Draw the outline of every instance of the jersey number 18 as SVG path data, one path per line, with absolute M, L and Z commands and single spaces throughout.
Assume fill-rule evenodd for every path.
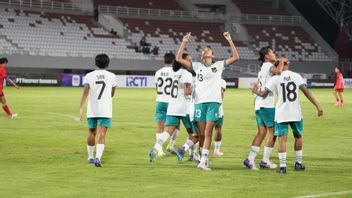
M 292 102 L 296 100 L 297 98 L 297 92 L 296 94 L 297 85 L 293 82 L 288 82 L 287 84 L 283 83 L 280 84 L 282 89 L 283 100 L 284 104 L 287 100 L 290 102 Z

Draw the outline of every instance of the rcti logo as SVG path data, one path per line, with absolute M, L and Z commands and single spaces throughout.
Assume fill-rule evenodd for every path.
M 126 77 L 126 87 L 147 87 L 147 77 L 137 76 L 138 77 L 131 76 L 133 77 Z

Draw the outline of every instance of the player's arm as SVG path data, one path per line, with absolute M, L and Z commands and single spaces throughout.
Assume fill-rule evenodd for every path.
M 6 81 L 10 84 L 18 89 L 19 89 L 19 86 L 8 77 L 6 77 Z
M 88 84 L 85 84 L 84 87 L 83 93 L 82 95 L 80 104 L 79 109 L 79 115 L 80 121 L 82 121 L 83 115 L 83 107 L 85 103 L 89 93 L 89 89 L 90 89 Z
M 112 87 L 111 96 L 112 97 L 114 97 L 115 93 L 115 91 L 116 87 Z
M 271 67 L 271 70 L 270 71 L 272 75 L 282 74 L 280 73 L 282 72 L 285 65 L 288 64 L 288 60 L 285 58 L 280 58 L 274 65 L 276 66 Z
M 184 83 L 184 88 L 185 86 L 184 90 L 184 94 L 187 95 L 191 95 L 192 93 L 192 87 L 191 83 Z
M 268 96 L 266 95 L 268 95 L 270 91 L 267 89 L 263 90 L 265 91 L 261 91 L 257 89 L 255 89 L 253 87 L 252 92 L 253 93 L 259 96 L 264 98 Z
M 300 88 L 301 90 L 307 98 L 316 108 L 318 115 L 318 117 L 323 116 L 323 111 L 321 107 L 314 97 L 312 93 L 309 91 L 305 85 L 304 85 L 300 86 Z
M 228 42 L 230 46 L 232 54 L 232 56 L 226 60 L 226 66 L 229 65 L 230 65 L 238 60 L 239 60 L 239 55 L 233 41 L 229 32 L 224 32 L 223 34 L 225 38 Z
M 188 70 L 192 70 L 190 61 L 187 60 L 182 58 L 182 55 L 186 46 L 190 40 L 191 36 L 191 32 L 189 33 L 183 37 L 183 40 L 178 50 L 176 57 L 176 61 L 180 63 L 184 68 Z

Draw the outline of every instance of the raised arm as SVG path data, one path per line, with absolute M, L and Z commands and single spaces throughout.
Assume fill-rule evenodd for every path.
M 18 89 L 19 89 L 19 86 L 15 83 L 8 77 L 7 76 L 6 81 Z
M 278 65 L 274 65 L 277 67 L 272 67 L 271 72 L 274 75 L 281 74 L 281 73 L 283 70 L 284 66 L 288 64 L 288 60 L 285 58 L 280 58 L 277 62 L 276 64 Z
M 87 83 L 84 87 L 84 89 L 81 100 L 79 108 L 79 117 L 80 121 L 82 121 L 83 115 L 83 107 L 85 103 L 89 93 L 89 89 L 90 89 L 88 84 Z
M 239 60 L 239 55 L 233 41 L 232 40 L 231 36 L 229 32 L 224 32 L 223 34 L 225 38 L 229 43 L 232 53 L 232 56 L 226 60 L 226 65 L 229 65 L 233 63 L 238 60 Z
M 190 61 L 187 60 L 182 58 L 182 55 L 186 46 L 190 40 L 191 36 L 191 32 L 189 33 L 183 37 L 183 40 L 180 46 L 176 56 L 176 61 L 180 63 L 185 69 L 190 70 L 191 70 L 191 65 Z
M 301 86 L 300 88 L 309 101 L 316 107 L 318 117 L 323 116 L 323 111 L 321 107 L 312 94 L 307 88 L 306 86 Z

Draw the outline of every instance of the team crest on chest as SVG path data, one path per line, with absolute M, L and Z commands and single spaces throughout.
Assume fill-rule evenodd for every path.
M 215 67 L 210 69 L 213 71 L 211 72 L 216 73 L 217 72 L 217 68 Z

